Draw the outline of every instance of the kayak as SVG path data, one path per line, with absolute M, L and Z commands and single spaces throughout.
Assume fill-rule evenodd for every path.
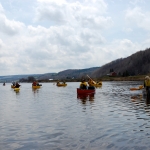
M 130 88 L 131 91 L 138 90 L 140 90 L 144 88 L 144 87 L 145 86 L 141 85 L 137 88 Z
M 91 84 L 92 86 L 97 87 L 101 87 L 102 86 L 102 82 L 99 82 L 95 84 Z
M 56 84 L 56 86 L 67 86 L 66 82 L 65 84 Z
M 137 90 L 141 90 L 138 88 L 130 88 L 131 91 Z
M 83 89 L 77 88 L 77 94 L 88 94 L 95 93 L 95 89 Z
M 14 91 L 19 91 L 21 89 L 19 88 L 14 88 Z
M 32 86 L 33 89 L 37 89 L 41 87 L 42 86 Z

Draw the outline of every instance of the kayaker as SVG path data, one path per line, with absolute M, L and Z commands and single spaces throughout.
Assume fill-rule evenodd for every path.
M 88 84 L 88 86 L 89 84 L 88 89 L 94 89 L 96 88 L 92 85 L 94 84 L 93 80 L 89 79 Z
M 16 82 L 15 88 L 19 88 L 20 86 L 18 82 Z
M 37 80 L 36 85 L 39 86 L 40 86 L 39 82 Z
M 146 76 L 144 82 L 144 88 L 146 88 L 146 86 L 150 78 L 149 76 Z
M 94 84 L 93 80 L 89 79 L 88 83 L 90 87 L 91 86 Z
M 15 86 L 15 82 L 12 82 L 12 85 Z
M 57 85 L 61 84 L 60 83 L 58 79 L 56 86 Z
M 33 81 L 32 86 L 36 86 L 37 84 L 37 82 L 35 81 Z
M 146 99 L 149 100 L 150 100 L 150 77 L 148 76 L 146 76 L 145 78 L 144 85 L 145 89 L 146 87 Z
M 85 80 L 86 79 L 82 79 L 81 83 L 80 84 L 80 89 L 87 89 L 87 84 Z

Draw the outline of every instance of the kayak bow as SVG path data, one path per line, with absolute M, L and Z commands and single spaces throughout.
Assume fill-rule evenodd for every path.
M 42 86 L 32 86 L 33 89 L 37 89 L 41 87 Z

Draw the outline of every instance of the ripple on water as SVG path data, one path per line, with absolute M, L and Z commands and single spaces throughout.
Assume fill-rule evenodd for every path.
M 40 149 L 64 150 L 76 149 L 95 150 L 104 149 L 115 150 L 136 149 L 149 150 L 150 145 L 149 141 L 150 135 L 149 136 L 150 120 L 149 118 L 150 114 L 150 104 L 144 100 L 145 98 L 140 90 L 136 91 L 130 91 L 130 87 L 137 87 L 143 83 L 139 82 L 104 82 L 102 87 L 96 89 L 96 93 L 93 95 L 77 95 L 76 90 L 80 83 L 70 83 L 64 88 L 59 87 L 59 88 L 51 83 L 43 83 L 41 88 L 37 90 L 32 90 L 31 85 L 27 83 L 22 83 L 21 90 L 17 94 L 10 88 L 10 84 L 0 87 L 0 115 L 1 119 L 0 126 L 1 131 L 0 142 L 0 149 L 11 150 Z

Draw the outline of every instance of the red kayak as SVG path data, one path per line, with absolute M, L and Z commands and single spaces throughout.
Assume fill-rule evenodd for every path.
M 77 88 L 77 94 L 90 94 L 95 93 L 95 89 L 83 89 Z

